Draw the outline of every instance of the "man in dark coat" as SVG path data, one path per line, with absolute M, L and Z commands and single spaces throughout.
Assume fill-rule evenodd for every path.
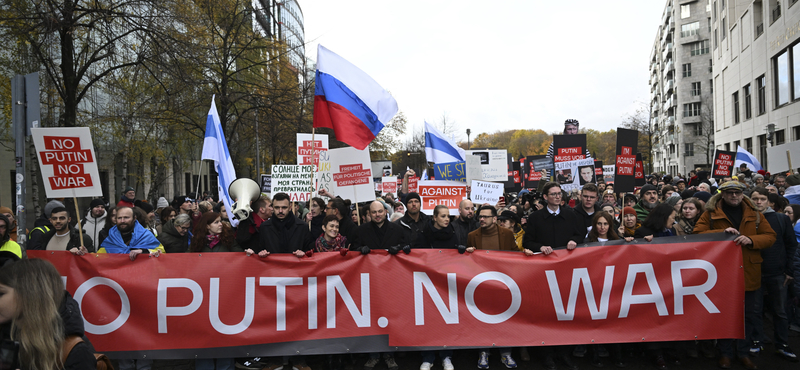
M 407 210 L 403 217 L 394 222 L 403 228 L 405 234 L 405 238 L 412 248 L 423 248 L 426 244 L 423 232 L 425 226 L 430 220 L 429 216 L 421 212 L 421 199 L 418 193 L 414 192 L 409 192 L 405 198 L 405 203 Z
M 259 229 L 260 239 L 260 244 L 257 249 L 244 250 L 249 253 L 256 253 L 261 257 L 265 257 L 271 253 L 291 253 L 298 257 L 303 257 L 306 251 L 310 250 L 313 244 L 312 238 L 306 223 L 291 212 L 291 204 L 289 195 L 285 193 L 276 193 L 273 199 L 273 217 L 262 223 Z
M 468 234 L 478 228 L 478 223 L 476 218 L 474 217 L 475 211 L 472 201 L 468 199 L 463 199 L 459 205 L 459 215 L 455 218 L 451 224 L 453 225 L 459 245 L 467 245 Z
M 389 249 L 390 247 L 403 246 L 409 244 L 406 238 L 406 234 L 402 227 L 394 223 L 388 222 L 385 207 L 378 201 L 373 201 L 369 206 L 371 221 L 360 225 L 356 230 L 355 234 L 356 236 L 350 249 L 360 251 L 365 254 L 374 249 Z
M 591 183 L 590 183 L 583 186 L 580 193 L 581 200 L 580 203 L 575 206 L 574 210 L 581 221 L 583 229 L 588 233 L 591 228 L 591 222 L 596 212 L 601 211 L 601 206 L 597 203 L 599 194 L 597 186 Z
M 274 211 L 272 206 L 272 202 L 269 198 L 262 196 L 251 204 L 253 210 L 248 218 L 240 221 L 236 231 L 236 240 L 238 245 L 245 250 L 250 249 L 255 250 L 259 249 L 260 241 L 260 237 L 259 230 L 262 223 L 272 217 Z
M 90 253 L 95 251 L 91 238 L 83 231 L 83 249 L 81 242 L 81 234 L 78 230 L 69 228 L 71 218 L 66 208 L 62 207 L 57 207 L 51 211 L 50 221 L 53 226 L 42 238 L 42 242 L 37 249 L 56 250 L 64 250 L 69 251 L 74 254 L 81 254 Z
M 548 206 L 535 212 L 530 215 L 526 224 L 526 230 L 523 240 L 524 248 L 547 255 L 555 249 L 563 248 L 574 249 L 578 244 L 583 242 L 586 232 L 582 222 L 570 207 L 560 205 L 562 194 L 560 185 L 554 182 L 548 182 L 543 189 Z

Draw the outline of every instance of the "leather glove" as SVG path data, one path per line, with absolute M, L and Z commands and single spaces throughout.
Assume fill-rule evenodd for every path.
M 411 250 L 411 249 L 410 245 L 406 245 L 402 247 L 402 251 L 406 254 L 410 254 Z
M 467 247 L 463 245 L 458 245 L 457 247 L 458 251 L 460 254 L 464 254 L 466 251 Z
M 306 257 L 312 257 L 313 253 L 314 253 L 313 250 L 309 250 L 305 252 Z
M 359 248 L 362 255 L 365 255 L 370 253 L 371 251 L 371 249 L 367 246 L 363 246 Z
M 401 248 L 399 245 L 394 245 L 396 246 L 391 246 L 387 249 L 390 254 L 395 255 L 399 252 L 400 252 Z
M 348 249 L 344 248 L 343 249 L 339 249 L 341 250 L 339 251 L 342 256 L 346 256 L 348 252 Z

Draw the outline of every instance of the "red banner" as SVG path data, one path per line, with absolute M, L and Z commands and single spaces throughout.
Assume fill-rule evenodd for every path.
M 301 259 L 292 255 L 246 256 L 242 253 L 167 254 L 157 258 L 141 257 L 132 262 L 127 255 L 93 254 L 77 257 L 66 252 L 28 251 L 30 257 L 50 259 L 65 277 L 67 288 L 81 305 L 87 333 L 98 351 L 120 358 L 158 358 L 231 357 L 358 352 L 373 352 L 404 347 L 502 347 L 627 342 L 649 342 L 742 337 L 744 288 L 740 248 L 721 234 L 707 235 L 656 239 L 653 243 L 592 246 L 527 257 L 518 252 L 484 251 L 461 255 L 454 250 L 412 250 L 410 254 L 390 255 L 381 250 L 368 254 L 318 253 Z

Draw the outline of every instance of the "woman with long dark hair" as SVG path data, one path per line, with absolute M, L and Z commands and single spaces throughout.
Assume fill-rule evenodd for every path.
M 596 212 L 591 222 L 592 228 L 588 234 L 586 241 L 589 242 L 603 242 L 611 240 L 616 240 L 620 239 L 616 232 L 614 230 L 614 219 L 608 212 Z
M 326 204 L 323 199 L 316 197 L 311 199 L 309 203 L 309 212 L 305 216 L 305 221 L 310 224 L 310 228 L 311 236 L 316 239 L 323 234 L 322 226 L 325 215 Z
M 703 212 L 703 205 L 697 198 L 687 198 L 680 207 L 680 212 L 677 216 L 677 225 L 675 228 L 677 235 L 691 235 L 693 232 L 694 226 L 699 219 Z
M 196 223 L 193 236 L 191 241 L 190 252 L 198 253 L 217 252 L 243 252 L 236 242 L 236 237 L 231 228 L 221 222 L 221 214 L 213 212 L 205 212 Z
M 643 222 L 641 227 L 637 229 L 634 235 L 635 238 L 643 238 L 648 241 L 650 241 L 655 237 L 673 236 L 677 235 L 674 229 L 674 225 L 676 214 L 674 207 L 666 203 L 660 203 L 651 211 Z
M 10 338 L 2 338 L 19 341 L 19 370 L 53 370 L 57 369 L 74 370 L 88 370 L 96 368 L 96 360 L 87 342 L 75 344 L 65 358 L 62 351 L 66 337 L 77 336 L 82 337 L 84 333 L 83 320 L 77 302 L 65 292 L 63 282 L 59 273 L 50 262 L 40 259 L 24 259 L 11 264 L 0 269 L 0 323 L 4 326 L 10 322 L 10 331 L 3 330 L 4 333 L 10 332 Z

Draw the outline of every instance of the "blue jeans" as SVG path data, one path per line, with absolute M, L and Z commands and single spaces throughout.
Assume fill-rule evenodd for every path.
M 195 363 L 195 370 L 235 370 L 235 360 L 232 358 L 219 358 L 217 359 L 197 359 Z
M 774 342 L 776 346 L 783 346 L 788 344 L 788 330 L 789 324 L 785 309 L 788 286 L 783 285 L 785 277 L 781 274 L 776 276 L 762 276 L 761 281 L 761 288 L 756 291 L 755 314 L 755 322 L 756 326 L 753 333 L 753 337 L 747 339 L 754 340 L 760 340 L 764 335 L 763 321 L 764 303 L 764 294 L 767 293 L 767 299 L 771 307 L 771 311 L 773 315 L 774 333 L 775 337 Z
M 434 363 L 436 351 L 423 351 L 422 354 L 422 360 L 423 362 Z M 443 350 L 438 352 L 441 359 L 442 360 L 443 360 L 447 357 L 452 357 L 453 351 L 451 350 Z

